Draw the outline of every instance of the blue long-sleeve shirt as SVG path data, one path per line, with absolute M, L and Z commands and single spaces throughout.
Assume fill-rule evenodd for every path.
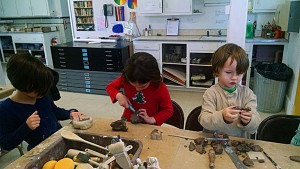
M 58 107 L 47 97 L 42 97 L 44 98 L 37 99 L 34 105 L 18 103 L 13 101 L 9 98 L 0 102 L 0 146 L 5 150 L 10 150 L 16 147 L 24 140 L 29 144 L 27 148 L 29 150 L 37 145 L 62 127 L 58 121 L 59 120 L 66 120 L 70 118 L 70 110 L 66 110 Z M 31 130 L 26 123 L 27 118 L 32 115 L 34 111 L 38 111 L 38 114 L 41 120 L 40 122 L 40 126 L 35 129 L 36 130 Z

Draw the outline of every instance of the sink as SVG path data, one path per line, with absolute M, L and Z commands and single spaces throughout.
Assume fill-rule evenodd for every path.
M 227 37 L 228 36 L 203 36 L 199 39 L 201 40 L 208 41 L 226 41 Z

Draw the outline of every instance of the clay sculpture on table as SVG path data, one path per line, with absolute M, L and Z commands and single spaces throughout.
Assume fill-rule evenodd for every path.
M 122 120 L 118 120 L 116 121 L 111 123 L 110 126 L 111 126 L 113 131 L 128 131 L 128 129 L 126 125 L 126 122 Z
M 162 132 L 157 129 L 154 129 L 151 133 L 151 139 L 154 140 L 162 140 Z
M 73 127 L 76 129 L 78 129 L 85 130 L 90 128 L 93 124 L 93 119 L 90 117 L 86 117 L 82 118 L 82 119 L 78 121 L 76 120 L 72 120 Z
M 130 120 L 132 124 L 142 123 L 143 121 L 143 119 L 139 116 L 136 114 L 131 114 Z

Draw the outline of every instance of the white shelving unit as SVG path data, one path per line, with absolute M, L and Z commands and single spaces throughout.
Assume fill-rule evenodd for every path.
M 0 57 L 1 63 L 7 63 L 7 62 L 12 54 L 23 51 L 27 51 L 31 52 L 32 55 L 38 58 L 46 65 L 51 68 L 53 68 L 53 64 L 52 59 L 50 47 L 51 45 L 51 39 L 56 37 L 58 45 L 60 43 L 59 32 L 50 32 L 48 33 L 12 33 L 0 34 Z

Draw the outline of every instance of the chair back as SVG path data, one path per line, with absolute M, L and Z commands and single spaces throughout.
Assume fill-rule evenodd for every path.
M 259 126 L 257 130 L 257 139 L 260 140 L 275 142 L 280 143 L 290 144 L 291 141 L 293 137 L 296 133 L 295 132 L 297 129 L 299 125 L 300 121 L 300 116 L 290 115 L 272 115 L 263 120 Z
M 184 114 L 182 109 L 176 102 L 172 100 L 172 104 L 174 112 L 173 114 L 165 123 L 176 127 L 182 129 L 184 128 Z
M 185 126 L 185 130 L 200 131 L 204 130 L 203 129 L 203 126 L 198 122 L 198 118 L 201 112 L 202 107 L 201 106 L 197 106 L 199 107 L 194 108 L 189 114 L 186 121 Z

